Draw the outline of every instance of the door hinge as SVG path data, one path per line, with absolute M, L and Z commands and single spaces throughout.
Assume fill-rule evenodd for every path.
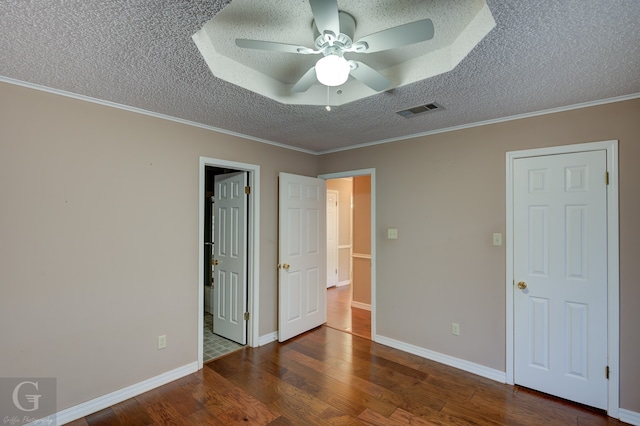
M 247 321 L 250 319 L 250 314 L 249 312 L 245 312 L 244 315 L 244 320 Z
M 609 379 L 609 375 L 610 371 L 609 366 L 606 366 L 605 369 L 605 373 L 606 379 Z
M 250 186 L 245 186 L 244 191 L 245 194 L 248 195 L 250 194 L 251 190 L 250 191 Z
M 608 170 L 605 174 L 605 181 L 606 185 L 609 185 L 609 174 Z

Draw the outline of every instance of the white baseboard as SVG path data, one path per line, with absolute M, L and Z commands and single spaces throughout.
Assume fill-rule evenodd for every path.
M 362 309 L 364 310 L 371 311 L 371 305 L 369 304 L 365 304 L 360 302 L 352 301 L 351 303 L 351 307 L 354 308 Z
M 376 335 L 374 341 L 381 344 L 432 360 L 446 365 L 502 383 L 506 383 L 506 372 L 499 371 L 482 365 L 440 353 L 382 336 Z
M 262 346 L 278 340 L 278 335 L 277 331 L 275 332 L 269 333 L 265 335 L 259 337 L 259 346 Z
M 351 284 L 351 281 L 349 280 L 344 280 L 346 281 L 341 281 L 336 284 L 336 288 L 337 287 L 347 286 Z
M 40 419 L 31 424 L 53 424 L 62 425 L 86 416 L 163 385 L 198 371 L 198 363 L 194 362 L 183 366 L 135 384 L 80 404 L 61 411 L 45 419 Z
M 620 408 L 619 411 L 619 420 L 630 424 L 635 426 L 639 426 L 640 424 L 640 413 Z

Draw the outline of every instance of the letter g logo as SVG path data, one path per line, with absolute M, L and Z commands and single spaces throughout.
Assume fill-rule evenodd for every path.
M 38 410 L 39 406 L 39 400 L 42 395 L 38 394 L 24 395 L 28 402 L 32 403 L 32 408 L 26 408 L 21 405 L 19 398 L 19 393 L 21 389 L 24 385 L 33 385 L 36 391 L 38 390 L 38 382 L 23 381 L 14 388 L 12 396 L 14 405 L 22 411 L 29 412 Z

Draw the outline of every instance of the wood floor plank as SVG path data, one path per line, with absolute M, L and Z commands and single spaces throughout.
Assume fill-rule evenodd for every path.
M 89 426 L 118 425 L 123 424 L 119 421 L 118 417 L 111 408 L 106 408 L 90 415 L 85 417 L 86 422 Z
M 335 426 L 361 426 L 365 424 L 358 420 L 353 416 L 342 413 L 336 409 L 330 408 L 321 413 L 321 418 L 329 424 Z
M 218 417 L 220 413 L 213 412 L 209 410 L 206 406 L 201 409 L 193 413 L 186 418 L 187 422 L 192 425 L 224 426 L 228 426 L 225 421 Z
M 208 371 L 203 374 L 207 377 L 202 383 L 185 385 L 185 389 L 190 392 L 195 401 L 205 407 L 208 412 L 218 415 L 230 409 L 234 406 L 226 397 L 227 393 L 232 391 L 235 387 L 232 383 L 209 368 L 207 363 L 203 369 Z
M 202 403 L 195 399 L 189 389 L 180 386 L 176 386 L 165 391 L 162 395 L 165 401 L 169 401 L 172 407 L 183 416 L 187 416 L 202 408 Z
M 161 401 L 147 406 L 147 412 L 152 419 L 154 424 L 163 425 L 185 426 L 189 426 L 189 424 L 185 417 L 179 413 L 175 407 L 169 402 L 165 401 Z
M 330 369 L 325 372 L 326 375 L 342 382 L 367 394 L 376 399 L 388 404 L 392 407 L 397 407 L 403 400 L 401 395 L 383 387 L 337 369 Z M 379 411 L 384 414 L 387 410 L 389 415 L 393 410 L 392 409 Z
M 568 405 L 560 399 L 556 398 L 545 400 L 545 397 L 537 393 L 533 394 L 526 392 L 520 392 L 517 387 L 500 394 L 496 393 L 477 393 L 467 402 L 462 410 L 466 412 L 471 410 L 469 415 L 474 416 L 480 409 L 484 418 L 491 419 L 499 424 L 513 422 L 518 419 L 524 420 L 529 424 L 541 423 L 576 425 L 580 410 L 574 409 L 575 404 Z M 445 411 L 453 407 L 460 410 L 456 402 L 452 401 Z M 508 406 L 509 410 L 503 410 L 501 406 Z M 552 418 L 550 422 L 546 421 L 547 417 Z M 457 415 L 462 415 L 460 411 Z
M 331 406 L 306 393 L 300 392 L 297 388 L 285 383 L 282 387 L 282 392 L 278 396 L 269 406 L 272 410 L 296 424 L 318 425 L 322 426 L 330 424 L 321 418 L 321 414 Z
M 68 423 L 67 422 L 67 426 L 88 426 L 88 424 L 85 418 L 81 418 Z
M 326 374 L 322 375 L 315 374 L 315 370 L 311 369 L 305 365 L 293 361 L 288 364 L 289 371 L 287 375 L 296 374 L 298 377 L 295 382 L 304 384 L 300 388 L 304 390 L 342 412 L 355 417 L 366 408 L 372 408 L 383 413 L 387 412 L 391 413 L 396 408 L 394 404 L 386 402 L 381 398 L 376 398 L 356 387 L 354 387 Z M 283 380 L 287 381 L 286 376 Z
M 398 425 L 426 426 L 434 426 L 434 423 L 412 414 L 399 408 L 390 416 L 390 419 L 396 421 Z
M 224 396 L 230 403 L 233 407 L 220 415 L 219 419 L 228 424 L 248 424 L 243 422 L 248 422 L 253 425 L 267 425 L 279 416 L 272 411 L 264 404 L 246 392 L 238 388 L 234 388 Z
M 324 363 L 302 353 L 294 350 L 290 350 L 284 354 L 284 357 L 292 361 L 295 361 L 308 367 L 314 370 L 319 373 L 323 373 L 330 368 Z
M 259 370 L 248 369 L 245 373 L 239 374 L 229 377 L 228 381 L 230 381 L 264 403 L 269 404 L 280 395 L 283 383 L 280 379 L 265 371 Z
M 135 398 L 130 398 L 111 407 L 112 411 L 116 414 L 121 424 L 135 426 L 145 426 L 153 423 L 153 419 L 148 414 L 145 407 L 139 404 Z
M 420 370 L 424 363 L 425 359 L 417 355 L 401 351 L 397 349 L 386 346 L 380 345 L 372 345 L 369 350 L 373 354 L 384 357 L 388 359 L 402 364 L 406 366 Z
M 367 409 L 358 416 L 358 419 L 366 424 L 374 426 L 398 426 L 403 425 L 396 419 L 392 419 L 377 412 L 373 410 Z M 405 424 L 409 423 L 404 423 Z

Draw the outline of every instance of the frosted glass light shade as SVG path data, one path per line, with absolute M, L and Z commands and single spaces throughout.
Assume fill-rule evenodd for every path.
M 347 60 L 340 56 L 336 55 L 329 55 L 320 59 L 316 64 L 315 69 L 317 78 L 320 83 L 327 86 L 338 86 L 344 84 L 348 79 L 350 71 L 350 66 Z

